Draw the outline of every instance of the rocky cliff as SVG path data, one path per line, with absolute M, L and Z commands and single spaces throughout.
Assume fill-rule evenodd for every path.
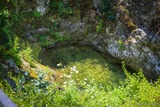
M 78 19 L 74 22 L 72 17 L 66 19 L 62 19 L 59 24 L 59 31 L 61 36 L 70 35 L 73 40 L 84 41 L 89 43 L 93 45 L 98 49 L 107 54 L 108 53 L 114 57 L 114 62 L 119 62 L 124 60 L 128 66 L 136 71 L 142 68 L 143 71 L 146 76 L 151 79 L 156 79 L 160 74 L 160 53 L 159 48 L 160 44 L 160 35 L 159 31 L 160 27 L 159 19 L 160 15 L 160 2 L 155 0 L 154 1 L 146 0 L 136 1 L 138 0 L 124 0 L 114 2 L 114 7 L 116 14 L 116 21 L 107 21 L 96 17 L 104 17 L 103 13 L 99 13 L 101 2 L 94 0 L 93 3 L 93 7 L 97 9 L 88 9 L 85 11 L 83 19 Z M 99 26 L 100 31 L 97 30 Z
M 58 2 L 53 5 L 53 1 L 47 0 L 38 0 L 34 1 L 30 0 L 31 1 L 24 1 L 23 6 L 17 8 L 18 12 L 34 12 L 33 16 L 37 18 L 33 22 L 33 17 L 23 19 L 21 23 L 23 29 L 20 33 L 23 37 L 34 44 L 39 41 L 45 41 L 42 37 L 36 35 L 46 35 L 47 41 L 48 41 L 46 46 L 50 48 L 57 42 L 65 42 L 78 41 L 84 42 L 89 44 L 104 54 L 105 54 L 108 60 L 113 63 L 121 63 L 121 61 L 125 61 L 127 66 L 137 71 L 140 69 L 142 69 L 145 75 L 150 79 L 155 79 L 160 76 L 160 39 L 160 1 L 158 0 L 121 0 L 93 0 L 87 1 L 79 0 L 81 1 L 69 0 L 70 1 L 65 0 Z M 52 28 L 56 22 L 57 28 Z M 65 7 L 65 5 L 69 5 L 71 7 Z M 57 39 L 57 35 L 58 33 L 58 41 Z M 57 40 L 56 42 L 53 40 Z M 58 9 L 61 8 L 61 10 Z

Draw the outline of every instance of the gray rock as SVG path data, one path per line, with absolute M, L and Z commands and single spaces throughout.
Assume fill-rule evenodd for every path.
M 100 5 L 101 4 L 101 0 L 93 0 L 93 3 L 96 8 L 98 8 Z
M 48 31 L 49 33 L 49 29 L 44 27 L 40 28 L 32 30 L 31 29 L 31 33 L 36 34 L 42 34 L 42 35 L 47 33 Z
M 59 29 L 63 29 L 68 28 L 71 24 L 71 22 L 67 20 L 65 20 L 63 19 L 60 23 L 59 25 Z
M 8 69 L 12 69 L 14 73 L 20 73 L 20 69 L 18 68 L 16 64 L 13 60 L 7 59 L 6 62 L 6 66 L 8 66 Z
M 44 15 L 46 11 L 46 10 L 49 6 L 50 0 L 36 0 L 37 4 L 37 8 L 36 6 L 37 13 L 38 12 L 42 15 Z
M 69 29 L 71 33 L 72 33 L 78 30 L 81 32 L 83 32 L 84 24 L 82 21 L 77 21 L 76 23 L 71 25 L 71 26 L 68 27 L 68 31 Z
M 155 67 L 155 70 L 158 75 L 160 75 L 160 65 L 157 64 Z
M 31 33 L 30 32 L 26 32 L 25 35 L 26 37 L 27 35 L 27 37 L 31 35 Z
M 145 52 L 149 52 L 151 50 L 147 47 L 142 47 L 142 50 Z
M 36 42 L 37 40 L 37 38 L 32 35 L 30 35 L 26 38 L 28 38 L 28 40 L 32 42 Z

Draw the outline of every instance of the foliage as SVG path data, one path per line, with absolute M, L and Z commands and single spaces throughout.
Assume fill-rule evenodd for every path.
M 7 51 L 12 48 L 13 44 L 13 38 L 11 33 L 10 30 L 11 27 L 8 19 L 10 15 L 10 13 L 8 9 L 7 10 L 5 6 L 2 2 L 2 4 L 0 4 L 0 27 L 1 25 L 0 33 L 0 55 L 3 56 L 5 52 L 3 51 Z
M 61 36 L 59 32 L 55 32 L 54 34 L 55 42 L 62 42 L 70 40 L 70 36 L 69 35 L 65 35 Z
M 18 38 L 14 37 L 13 34 L 12 29 L 15 22 L 14 23 L 15 19 L 13 14 L 12 16 L 12 11 L 9 9 L 15 6 L 13 6 L 15 1 L 8 1 L 4 0 L 4 1 L 0 3 L 0 27 L 1 25 L 0 34 L 0 57 L 4 59 L 7 58 L 11 58 L 15 61 L 17 65 L 20 65 L 20 59 L 17 54 L 18 52 L 19 47 L 19 43 Z
M 96 32 L 100 33 L 103 29 L 104 25 L 104 24 L 103 20 L 100 20 L 96 27 Z
M 47 38 L 48 37 L 44 35 L 40 35 L 39 37 L 40 41 L 40 44 L 45 47 L 50 45 L 51 44 Z
M 20 59 L 21 58 L 22 58 L 31 64 L 31 66 L 34 66 L 34 64 L 32 56 L 32 51 L 31 47 L 27 45 L 28 46 L 22 46 L 20 51 L 18 52 L 20 53 L 17 53 Z
M 10 50 L 9 49 L 7 53 L 4 53 L 14 59 L 15 62 L 19 66 L 21 65 L 21 61 L 20 61 L 20 58 L 18 54 L 19 53 L 20 46 L 19 46 L 19 39 L 16 36 L 14 40 L 14 44 L 13 47 Z M 8 53 L 8 54 L 7 54 Z
M 111 97 L 107 99 L 108 106 L 109 105 L 117 106 L 117 107 L 121 105 L 122 106 L 128 106 L 126 107 L 132 106 L 134 107 L 139 105 L 143 107 L 158 107 L 158 106 L 160 102 L 156 99 L 160 97 L 159 96 L 160 91 L 157 89 L 160 85 L 159 83 L 149 83 L 144 76 L 141 69 L 137 74 L 132 74 L 132 75 L 128 72 L 125 66 L 124 62 L 122 62 L 122 66 L 123 70 L 127 77 L 124 83 L 120 86 L 115 87 L 113 91 L 110 93 Z
M 148 107 L 158 107 L 160 104 L 159 97 L 160 99 L 160 81 L 153 83 L 149 83 L 144 76 L 141 70 L 137 73 L 131 74 L 126 69 L 124 62 L 122 62 L 122 68 L 127 77 L 125 81 L 120 84 L 114 83 L 109 84 L 108 81 L 110 80 L 103 79 L 109 76 L 104 73 L 105 72 L 96 74 L 91 68 L 87 66 L 87 71 L 81 71 L 76 69 L 79 67 L 72 66 L 72 68 L 68 70 L 68 74 L 62 76 L 63 81 L 56 83 L 55 81 L 53 85 L 44 79 L 46 75 L 43 71 L 37 71 L 38 78 L 34 78 L 29 77 L 28 73 L 23 73 L 17 77 L 12 77 L 14 81 L 15 81 L 17 85 L 16 89 L 12 89 L 8 84 L 8 83 L 0 78 L 0 87 L 18 106 L 27 107 L 33 106 L 38 107 L 89 107 L 87 106 L 94 107 L 101 107 L 105 106 L 116 107 L 133 107 L 137 106 Z M 33 64 L 32 51 L 30 47 L 31 46 L 21 47 L 20 48 L 18 38 L 14 38 L 11 32 L 11 29 L 13 26 L 14 20 L 18 20 L 18 16 L 12 17 L 11 15 L 11 11 L 9 10 L 0 3 L 0 27 L 1 25 L 0 34 L 0 57 L 12 57 L 18 64 L 20 59 L 18 58 L 23 58 L 28 62 Z M 71 10 L 61 1 L 55 2 L 51 1 L 51 5 L 52 11 L 60 16 L 64 16 L 71 13 Z M 102 0 L 102 10 L 108 21 L 109 20 L 115 20 L 115 15 L 114 11 L 112 7 L 112 0 Z M 52 34 L 57 42 L 62 42 L 68 39 L 69 36 L 60 36 L 59 32 Z M 40 41 L 43 46 L 47 46 L 50 44 L 48 41 L 46 36 L 42 35 L 40 37 Z M 99 32 L 102 30 L 103 25 L 103 21 L 100 21 L 96 27 L 96 31 Z M 118 43 L 121 49 L 124 50 L 124 48 L 122 40 L 119 40 Z M 97 79 L 96 81 L 92 78 L 92 74 L 96 75 Z M 39 13 L 33 13 L 35 17 L 39 17 Z M 13 19 L 12 22 L 8 20 L 11 16 Z M 84 62 L 85 56 L 81 62 L 81 63 L 85 64 Z M 95 69 L 101 70 L 100 66 Z M 103 81 L 102 86 L 100 83 L 101 79 Z M 86 73 L 89 78 L 86 78 Z M 75 56 L 77 54 L 71 53 Z M 93 62 L 88 62 L 91 63 L 93 66 Z M 93 60 L 96 62 L 97 64 L 97 60 Z M 84 51 L 83 49 L 79 51 Z M 59 63 L 61 67 L 62 64 Z M 7 2 L 6 0 L 3 1 Z
M 36 10 L 33 11 L 33 16 L 38 18 L 39 17 L 41 16 L 40 12 L 39 12 Z
M 105 18 L 110 21 L 114 21 L 116 18 L 116 14 L 113 8 L 114 7 L 113 4 L 114 0 L 102 0 L 101 3 L 100 7 L 100 11 L 104 14 Z
M 119 48 L 122 50 L 124 50 L 124 44 L 122 40 L 120 38 L 118 41 Z
M 68 6 L 70 5 L 66 5 L 63 1 L 64 0 L 60 0 L 58 1 L 51 1 L 50 4 L 50 10 L 54 13 L 55 13 L 59 16 L 65 16 L 73 13 L 72 12 L 72 11 L 70 7 Z
M 42 78 L 40 79 L 34 80 L 34 82 L 30 82 L 24 83 L 23 81 L 23 85 L 20 85 L 20 81 L 24 80 L 19 78 L 15 78 L 16 84 L 17 82 L 17 87 L 22 87 L 15 91 L 12 90 L 9 85 L 5 84 L 5 82 L 0 81 L 0 86 L 5 93 L 19 106 L 38 106 L 43 107 L 41 106 L 56 107 L 89 107 L 87 106 L 94 107 L 102 107 L 106 106 L 115 107 L 133 107 L 137 106 L 146 107 L 158 107 L 160 103 L 160 101 L 158 100 L 160 96 L 160 92 L 159 88 L 160 86 L 159 82 L 153 83 L 149 83 L 144 76 L 141 71 L 137 74 L 132 74 L 132 75 L 126 70 L 124 62 L 122 62 L 122 67 L 127 76 L 125 82 L 120 85 L 114 85 L 114 88 L 109 88 L 108 86 L 107 90 L 104 90 L 103 86 L 99 87 L 99 85 L 94 82 L 93 83 L 89 85 L 81 83 L 78 87 L 74 82 L 68 81 L 69 85 L 64 88 L 60 87 L 58 88 L 56 84 L 49 84 L 45 82 Z M 43 77 L 43 73 L 38 76 Z
M 45 73 L 45 72 L 41 70 L 37 70 L 36 72 L 37 76 L 37 78 L 32 78 L 30 77 L 28 72 L 24 72 L 20 74 L 22 75 L 18 77 L 18 79 L 13 78 L 13 77 L 11 78 L 15 79 L 15 81 L 19 84 L 17 88 L 19 90 L 23 89 L 23 85 L 27 84 L 26 83 L 30 84 L 34 84 L 34 91 L 36 92 L 37 91 L 41 91 L 45 92 L 47 88 L 50 84 L 49 82 L 44 80 L 44 79 L 47 75 L 47 73 Z

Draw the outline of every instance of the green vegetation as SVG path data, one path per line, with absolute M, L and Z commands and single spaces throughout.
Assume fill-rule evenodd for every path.
M 60 33 L 59 32 L 55 32 L 54 34 L 55 42 L 64 42 L 70 40 L 70 36 L 68 35 L 60 35 Z
M 103 20 L 100 20 L 97 25 L 96 28 L 96 32 L 99 33 L 103 30 L 104 26 L 104 24 Z
M 63 83 L 67 77 L 70 77 L 72 75 L 72 79 L 72 80 L 76 81 L 76 83 L 77 85 L 83 83 L 85 78 L 87 78 L 87 80 L 86 82 L 90 84 L 92 82 L 93 78 L 97 84 L 100 84 L 104 86 L 104 87 L 108 85 L 108 84 L 117 83 L 117 84 L 124 80 L 124 76 L 125 77 L 119 67 L 117 67 L 114 65 L 107 62 L 100 54 L 88 47 L 82 46 L 70 46 L 68 47 L 56 48 L 45 50 L 43 53 L 42 52 L 40 57 L 42 64 L 55 68 L 55 70 L 62 76 L 61 80 L 63 81 L 59 81 L 59 83 Z M 76 70 L 78 73 L 74 75 L 73 74 Z M 74 70 L 74 71 L 72 70 L 73 68 Z
M 11 33 L 10 29 L 11 27 L 8 19 L 10 15 L 10 14 L 9 10 L 5 8 L 3 3 L 1 4 L 0 5 L 0 18 L 1 16 L 0 25 L 1 26 L 0 33 L 0 56 L 4 56 L 6 52 L 7 51 L 12 48 L 13 44 L 13 40 L 14 41 L 12 36 L 13 36 Z
M 122 50 L 124 50 L 124 44 L 122 40 L 120 38 L 118 41 L 119 48 Z
M 47 38 L 48 37 L 44 35 L 40 35 L 39 37 L 40 41 L 40 44 L 45 47 L 49 46 L 51 44 Z
M 59 16 L 63 17 L 62 16 L 64 17 L 73 13 L 72 10 L 69 5 L 67 5 L 62 1 L 64 0 L 61 0 L 57 1 L 51 1 L 50 6 L 50 11 L 51 11 Z
M 39 61 L 39 56 L 41 49 L 57 42 L 59 43 L 71 40 L 70 35 L 62 35 L 58 29 L 58 25 L 62 18 L 72 15 L 77 16 L 79 21 L 85 14 L 88 9 L 92 9 L 91 1 L 79 0 L 69 0 L 68 3 L 64 3 L 63 0 L 51 0 L 49 9 L 47 10 L 46 17 L 41 15 L 34 9 L 31 11 L 22 11 L 21 9 L 24 5 L 22 0 L 4 0 L 0 2 L 0 74 L 0 87 L 14 102 L 17 106 L 24 107 L 107 107 L 135 107 L 139 106 L 144 107 L 159 107 L 160 103 L 160 80 L 153 82 L 148 82 L 141 70 L 137 73 L 130 74 L 127 70 L 123 61 L 122 64 L 122 68 L 109 63 L 98 53 L 90 48 L 80 45 L 65 47 L 57 47 L 53 49 L 45 50 L 40 56 L 41 61 Z M 115 13 L 113 4 L 114 0 L 103 0 L 100 9 L 107 20 L 111 21 L 115 21 Z M 100 20 L 96 26 L 90 26 L 86 33 L 101 33 L 104 29 L 104 20 Z M 12 59 L 20 69 L 20 73 L 14 76 L 14 70 L 11 70 L 5 62 L 8 59 Z M 41 27 L 47 27 L 50 31 L 46 33 L 35 34 L 30 31 Z M 33 42 L 27 40 L 26 32 L 30 32 L 32 36 L 38 38 Z M 120 49 L 124 51 L 124 42 L 120 39 L 118 43 Z M 10 77 L 10 79 L 15 81 L 16 86 L 12 88 L 12 84 L 6 79 Z M 129 25 L 133 28 L 133 23 L 127 21 L 127 25 Z M 8 75 L 9 71 L 13 71 L 13 74 Z M 30 27 L 26 27 L 29 23 Z M 78 8 L 74 7 L 78 5 Z M 39 64 L 40 62 L 44 65 Z M 128 14 L 126 10 L 124 11 Z
M 158 107 L 160 103 L 159 99 L 160 95 L 160 89 L 159 91 L 160 86 L 159 82 L 153 83 L 149 83 L 144 76 L 141 71 L 137 74 L 131 74 L 127 71 L 123 61 L 123 63 L 122 67 L 127 77 L 124 82 L 123 82 L 119 85 L 116 84 L 108 85 L 107 88 L 96 83 L 94 80 L 88 84 L 88 83 L 85 84 L 84 82 L 89 80 L 85 79 L 80 83 L 78 85 L 73 82 L 75 81 L 67 80 L 65 81 L 66 87 L 62 87 L 56 83 L 52 84 L 47 82 L 48 81 L 43 80 L 44 74 L 40 73 L 38 79 L 31 80 L 30 82 L 26 82 L 26 81 L 27 80 L 23 78 L 28 74 L 24 74 L 18 78 L 14 78 L 17 84 L 17 88 L 13 90 L 11 87 L 4 82 L 0 81 L 0 86 L 5 93 L 19 106 L 23 107 L 32 106 L 36 106 L 43 107 L 41 106 L 56 107 L 89 107 L 103 107 L 107 106 L 116 107 L 134 107 L 138 106 L 143 107 Z M 71 69 L 75 72 L 74 76 L 76 74 L 75 69 Z
M 113 7 L 114 0 L 102 0 L 101 3 L 100 9 L 101 11 L 104 15 L 107 20 L 111 21 L 115 21 L 116 17 L 116 13 L 114 9 L 113 10 L 114 5 Z
M 23 59 L 29 63 L 30 63 L 31 66 L 34 66 L 34 61 L 33 63 L 34 59 L 32 57 L 32 49 L 28 46 L 24 46 L 26 47 L 22 47 L 24 48 L 20 50 L 18 54 L 19 54 L 19 57 Z

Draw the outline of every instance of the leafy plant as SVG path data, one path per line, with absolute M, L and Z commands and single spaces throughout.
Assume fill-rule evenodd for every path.
M 31 66 L 34 66 L 35 65 L 33 61 L 32 54 L 32 48 L 31 50 L 30 46 L 26 46 L 22 47 L 22 48 L 19 52 L 18 54 L 20 58 L 22 58 L 28 62 L 29 62 Z
M 3 51 L 8 50 L 12 48 L 13 44 L 13 40 L 14 42 L 10 29 L 11 27 L 8 19 L 10 15 L 10 12 L 6 9 L 4 8 L 6 7 L 0 7 L 0 27 L 1 25 L 0 34 L 0 44 L 1 50 L 0 52 L 2 55 L 3 53 L 1 53 L 2 50 Z M 3 3 L 2 6 L 4 6 Z
M 11 8 L 13 6 L 11 5 L 13 1 L 8 1 L 4 0 L 6 1 L 0 3 L 0 24 L 1 28 L 0 31 L 0 57 L 5 59 L 6 58 L 10 59 L 8 58 L 10 58 L 14 60 L 17 64 L 18 65 L 20 65 L 20 59 L 17 54 L 18 52 L 18 42 L 17 38 L 14 37 L 12 32 L 13 22 L 13 18 L 12 11 L 8 9 L 10 8 L 7 7 L 11 6 L 9 7 Z
M 104 14 L 105 18 L 110 21 L 115 21 L 116 17 L 116 14 L 113 8 L 114 6 L 113 7 L 114 0 L 102 0 L 101 3 L 100 7 L 100 11 Z
M 70 7 L 68 6 L 70 5 L 66 5 L 63 1 L 64 0 L 61 0 L 57 1 L 51 1 L 50 3 L 50 7 L 51 11 L 52 11 L 58 15 L 59 16 L 65 16 L 73 13 L 72 12 L 72 11 Z
M 118 41 L 119 48 L 122 50 L 124 50 L 124 44 L 122 40 L 120 38 Z
M 41 16 L 40 12 L 39 12 L 36 10 L 33 11 L 33 16 L 38 18 L 39 17 Z
M 81 86 L 75 84 L 68 79 L 67 84 L 65 88 L 61 87 L 57 83 L 51 84 L 45 83 L 47 82 L 43 80 L 44 75 L 43 73 L 38 71 L 39 73 L 39 78 L 29 82 L 24 82 L 24 79 L 18 78 L 13 77 L 17 84 L 17 88 L 22 87 L 15 91 L 4 81 L 3 83 L 1 79 L 0 80 L 0 86 L 3 91 L 19 106 L 37 106 L 60 107 L 58 106 L 65 107 L 88 107 L 86 106 L 95 107 L 109 106 L 114 107 L 134 107 L 138 106 L 145 107 L 159 107 L 160 101 L 158 100 L 160 96 L 160 89 L 159 91 L 160 84 L 158 80 L 156 83 L 149 83 L 144 76 L 141 70 L 138 74 L 130 74 L 127 70 L 123 61 L 122 63 L 122 67 L 127 77 L 124 82 L 120 85 L 116 85 L 115 83 L 113 88 L 107 88 L 107 90 L 103 88 L 103 86 L 99 87 L 99 84 L 96 84 L 93 80 L 90 85 L 85 85 L 81 82 Z M 76 73 L 76 69 L 74 66 L 71 71 Z M 24 84 L 19 84 L 18 80 L 19 81 L 23 82 L 23 83 Z M 23 74 L 26 76 L 28 75 Z
M 55 32 L 54 34 L 55 42 L 63 42 L 69 40 L 70 40 L 70 36 L 68 35 L 63 35 L 62 37 L 62 34 L 61 36 L 59 32 Z
M 96 32 L 100 33 L 103 29 L 104 24 L 103 20 L 100 20 L 96 27 Z
M 47 37 L 43 35 L 40 35 L 39 37 L 41 45 L 46 47 L 47 46 L 51 45 L 50 44 L 49 40 L 47 40 Z

